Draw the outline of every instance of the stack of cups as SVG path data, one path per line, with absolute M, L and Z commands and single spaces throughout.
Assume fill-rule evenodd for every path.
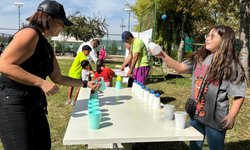
M 90 129 L 94 130 L 99 129 L 101 117 L 101 113 L 99 105 L 99 99 L 97 98 L 90 98 L 88 104 L 89 121 L 90 125 Z M 92 97 L 94 97 L 94 94 L 92 93 Z M 92 91 L 93 93 L 93 90 L 91 90 Z M 91 94 L 90 95 L 91 97 Z

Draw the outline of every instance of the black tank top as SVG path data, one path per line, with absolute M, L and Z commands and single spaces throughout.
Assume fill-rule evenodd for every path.
M 38 34 L 39 35 L 39 39 L 35 50 L 32 56 L 23 62 L 20 66 L 22 68 L 28 72 L 44 79 L 53 71 L 53 62 L 54 54 L 53 50 L 51 46 L 48 42 L 47 40 L 42 34 L 39 29 L 33 26 L 25 27 L 27 28 L 31 28 L 35 30 Z M 3 74 L 2 74 L 0 78 L 2 85 L 6 86 L 7 87 L 17 89 L 28 91 L 34 91 L 41 90 L 39 87 L 26 85 L 19 83 L 10 79 Z M 12 38 L 9 43 L 12 41 L 13 37 Z

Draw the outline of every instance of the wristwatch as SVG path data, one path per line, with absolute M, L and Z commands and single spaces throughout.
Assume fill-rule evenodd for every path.
M 83 83 L 83 88 L 87 88 L 88 81 L 86 80 L 83 81 L 84 85 Z

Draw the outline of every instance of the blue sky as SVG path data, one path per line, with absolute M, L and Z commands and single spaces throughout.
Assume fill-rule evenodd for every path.
M 119 34 L 122 32 L 122 28 L 120 26 L 122 23 L 122 18 L 124 18 L 124 25 L 127 25 L 123 29 L 124 31 L 128 29 L 128 22 L 129 14 L 125 10 L 125 3 L 135 4 L 135 0 L 56 0 L 63 5 L 65 10 L 66 14 L 72 13 L 76 10 L 80 11 L 80 12 L 88 17 L 94 18 L 94 14 L 99 15 L 106 18 L 106 23 L 109 24 L 109 34 Z M 1 29 L 3 28 L 19 29 L 18 20 L 18 8 L 15 4 L 15 2 L 25 3 L 20 9 L 20 20 L 21 24 L 23 23 L 27 23 L 26 19 L 30 16 L 36 11 L 37 7 L 43 0 L 1 0 L 0 5 L 0 33 L 14 34 L 17 30 L 5 30 Z M 132 29 L 134 24 L 138 24 L 134 18 L 132 12 L 130 15 L 130 29 Z

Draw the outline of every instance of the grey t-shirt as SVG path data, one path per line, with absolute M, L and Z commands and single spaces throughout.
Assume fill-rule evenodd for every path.
M 210 83 L 206 85 L 203 93 L 203 97 L 201 98 L 201 102 L 197 104 L 197 116 L 202 117 L 200 118 L 205 118 L 205 114 L 206 115 L 210 116 L 208 120 L 216 120 L 218 124 L 228 113 L 229 105 L 229 100 L 227 94 L 231 97 L 245 97 L 246 95 L 246 89 L 244 81 L 237 84 L 237 80 L 233 82 L 222 80 L 222 82 L 218 90 L 219 81 L 214 84 Z M 192 99 L 196 99 L 198 95 L 200 86 L 205 75 L 211 62 L 213 55 L 209 55 L 203 60 L 202 64 L 192 63 L 191 63 L 187 60 L 183 62 L 188 69 L 188 70 L 193 72 L 192 81 L 192 88 L 191 97 Z M 242 69 L 238 69 L 238 75 L 242 74 Z M 217 126 L 220 126 L 217 128 L 223 127 L 225 123 L 222 124 Z M 214 97 L 218 97 L 213 102 Z M 202 123 L 207 122 L 206 118 L 204 122 L 201 121 Z M 214 103 L 215 104 L 210 104 L 210 103 Z M 218 96 L 216 95 L 218 92 Z M 214 117 L 215 115 L 215 118 L 211 118 Z M 239 68 L 241 67 L 236 67 Z M 214 109 L 212 108 L 215 107 Z

